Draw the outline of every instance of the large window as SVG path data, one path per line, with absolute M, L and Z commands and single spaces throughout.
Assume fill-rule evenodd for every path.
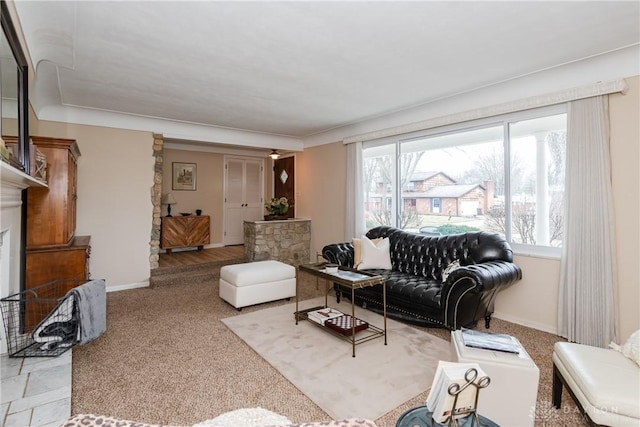
M 363 150 L 364 214 L 367 229 L 378 225 L 392 225 L 406 230 L 433 236 L 480 230 L 496 232 L 504 236 L 516 247 L 560 247 L 562 243 L 562 231 L 566 134 L 566 116 L 563 106 L 522 113 L 404 136 L 397 139 L 365 143 Z

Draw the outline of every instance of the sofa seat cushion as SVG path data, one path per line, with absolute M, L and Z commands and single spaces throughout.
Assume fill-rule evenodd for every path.
M 611 425 L 627 425 L 631 420 L 640 421 L 640 368 L 635 363 L 614 350 L 572 343 L 560 342 L 554 345 L 553 362 L 560 372 L 592 420 L 598 424 Z
M 438 281 L 415 275 L 392 270 L 371 269 L 365 271 L 380 275 L 387 280 L 387 304 L 402 307 L 414 307 L 418 308 L 426 306 L 436 309 L 441 309 L 441 297 L 442 283 Z M 363 292 L 369 289 L 377 294 L 382 294 L 382 289 L 380 285 L 372 288 L 363 288 Z

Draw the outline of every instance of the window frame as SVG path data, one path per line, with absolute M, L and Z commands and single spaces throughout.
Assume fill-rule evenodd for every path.
M 449 135 L 487 128 L 501 126 L 503 130 L 503 141 L 505 197 L 505 220 L 508 225 L 505 231 L 505 238 L 509 243 L 514 253 L 518 255 L 539 257 L 543 258 L 560 259 L 562 252 L 562 247 L 556 247 L 515 243 L 512 239 L 512 214 L 511 167 L 511 142 L 510 135 L 511 125 L 519 122 L 556 115 L 567 114 L 567 103 L 552 105 L 515 112 L 428 129 L 366 142 L 363 146 L 363 150 L 384 145 L 395 144 L 395 159 L 392 163 L 394 169 L 393 173 L 395 177 L 395 188 L 392 188 L 392 201 L 396 208 L 393 213 L 392 223 L 397 225 L 398 220 L 401 216 L 402 203 L 397 202 L 402 195 L 400 171 L 398 163 L 402 154 L 402 145 L 417 140 Z

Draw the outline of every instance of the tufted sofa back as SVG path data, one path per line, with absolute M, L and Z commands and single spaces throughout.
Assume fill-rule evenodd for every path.
M 439 280 L 443 271 L 453 260 L 459 260 L 461 265 L 469 265 L 498 260 L 502 261 L 513 262 L 513 254 L 508 242 L 498 234 L 486 232 L 474 232 L 461 234 L 433 237 L 412 233 L 386 226 L 380 226 L 367 231 L 367 237 L 371 239 L 388 237 L 390 241 L 390 254 L 393 270 Z

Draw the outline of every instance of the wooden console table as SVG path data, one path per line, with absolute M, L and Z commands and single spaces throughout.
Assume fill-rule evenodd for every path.
M 173 248 L 196 247 L 202 251 L 203 246 L 210 243 L 210 220 L 209 216 L 191 216 L 181 216 L 163 217 L 161 225 L 161 248 L 166 250 L 169 255 Z

